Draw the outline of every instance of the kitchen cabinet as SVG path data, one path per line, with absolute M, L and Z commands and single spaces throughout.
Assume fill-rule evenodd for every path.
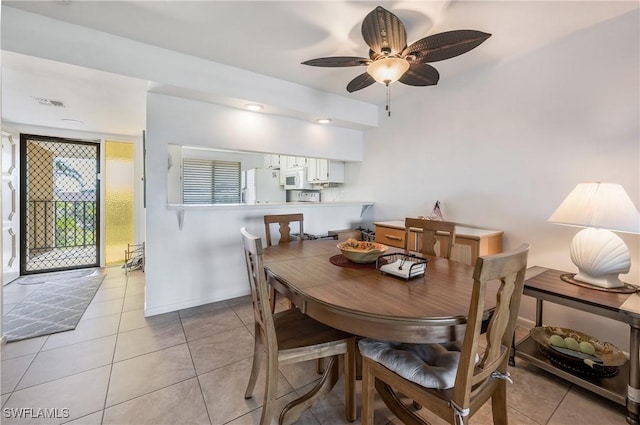
M 502 231 L 461 226 L 456 226 L 456 236 L 454 246 L 452 250 L 451 259 L 452 260 L 472 265 L 474 266 L 479 256 L 488 255 L 502 252 Z M 383 244 L 400 248 L 405 248 L 405 229 L 403 220 L 392 220 L 394 221 L 375 222 L 375 241 Z M 410 231 L 408 245 L 409 249 L 413 251 L 419 251 L 421 248 L 421 235 L 416 235 L 423 232 L 418 229 Z M 440 249 L 446 248 L 446 238 L 436 235 L 440 244 Z
M 309 158 L 307 161 L 307 178 L 310 183 L 344 183 L 344 162 L 327 160 L 328 159 Z
M 306 166 L 306 157 L 288 156 L 280 156 L 280 164 L 281 168 L 286 165 L 286 169 L 298 168 L 302 168 Z
M 264 168 L 271 169 L 280 169 L 280 160 L 281 156 L 276 154 L 265 154 L 264 157 Z

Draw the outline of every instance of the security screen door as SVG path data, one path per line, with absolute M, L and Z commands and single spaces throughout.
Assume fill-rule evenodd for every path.
M 22 134 L 21 139 L 22 172 L 21 177 L 21 208 L 22 212 L 21 231 L 22 240 L 21 251 L 21 274 L 29 274 L 42 272 L 98 266 L 100 257 L 99 246 L 99 169 L 100 147 L 99 143 Z

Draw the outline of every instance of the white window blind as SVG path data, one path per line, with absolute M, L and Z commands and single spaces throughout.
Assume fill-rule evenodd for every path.
M 241 185 L 241 162 L 214 160 L 185 158 L 183 161 L 183 204 L 227 204 L 240 203 Z

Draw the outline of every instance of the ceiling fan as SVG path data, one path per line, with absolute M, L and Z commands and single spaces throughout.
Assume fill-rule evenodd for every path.
M 367 71 L 353 79 L 347 86 L 347 91 L 351 93 L 369 86 L 377 81 L 386 85 L 396 81 L 413 86 L 422 86 L 437 85 L 439 78 L 438 70 L 427 63 L 449 59 L 467 52 L 482 44 L 491 34 L 473 30 L 457 30 L 439 33 L 425 37 L 407 46 L 405 27 L 398 17 L 379 5 L 365 17 L 362 24 L 362 36 L 370 48 L 368 58 L 358 57 L 329 57 L 313 59 L 302 62 L 302 64 L 313 66 L 332 67 L 367 66 Z

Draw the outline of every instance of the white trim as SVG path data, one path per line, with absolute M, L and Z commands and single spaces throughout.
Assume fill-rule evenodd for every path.
M 145 302 L 144 316 L 148 317 L 161 314 L 199 306 L 206 304 L 217 302 L 248 295 L 250 294 L 249 288 L 242 288 L 244 289 L 223 292 L 213 297 L 201 299 L 196 299 L 174 304 L 160 306 L 148 309 Z

